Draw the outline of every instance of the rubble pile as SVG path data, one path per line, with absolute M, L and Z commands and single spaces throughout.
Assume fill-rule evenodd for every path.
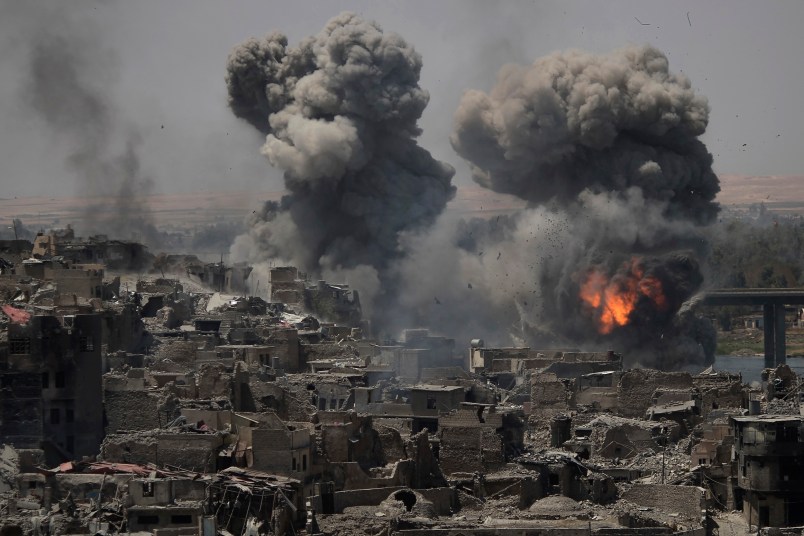
M 477 339 L 466 354 L 450 339 L 420 328 L 405 330 L 397 340 L 375 338 L 344 285 L 310 284 L 295 267 L 273 268 L 264 299 L 185 275 L 161 273 L 176 266 L 204 267 L 171 260 L 150 276 L 107 273 L 105 268 L 45 256 L 0 276 L 0 287 L 5 289 L 0 329 L 0 431 L 0 534 L 356 534 L 415 535 L 431 533 L 496 534 L 582 530 L 594 534 L 687 534 L 721 524 L 731 527 L 804 525 L 790 505 L 803 496 L 800 470 L 804 420 L 800 412 L 802 380 L 786 365 L 764 371 L 760 386 L 744 386 L 740 377 L 710 370 L 697 374 L 623 368 L 623 357 L 615 352 L 584 352 L 573 349 L 487 348 Z M 336 319 L 320 313 L 337 310 Z

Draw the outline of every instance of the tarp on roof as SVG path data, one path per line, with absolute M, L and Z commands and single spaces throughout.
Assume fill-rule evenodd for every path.
M 18 309 L 10 305 L 3 305 L 2 308 L 3 313 L 9 318 L 12 323 L 19 324 L 27 324 L 31 318 L 31 314 L 23 310 Z

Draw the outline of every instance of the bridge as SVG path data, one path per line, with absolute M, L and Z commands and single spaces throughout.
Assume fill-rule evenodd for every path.
M 748 288 L 744 289 L 721 289 L 706 291 L 701 300 L 701 305 L 716 306 L 763 305 L 764 354 L 765 368 L 771 368 L 786 362 L 785 306 L 798 305 L 804 306 L 804 289 L 800 288 L 772 289 L 758 288 Z

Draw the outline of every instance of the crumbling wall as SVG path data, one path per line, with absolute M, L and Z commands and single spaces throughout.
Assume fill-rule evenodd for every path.
M 241 407 L 235 409 L 246 411 L 261 412 L 270 411 L 275 412 L 278 416 L 284 420 L 306 420 L 301 418 L 298 411 L 294 411 L 294 418 L 290 419 L 290 413 L 288 407 L 288 402 L 290 398 L 284 389 L 274 383 L 265 382 L 254 376 L 250 376 L 247 384 L 240 384 L 241 394 L 240 398 L 241 402 Z M 294 407 L 299 405 L 294 403 Z
M 654 484 L 634 484 L 631 488 L 622 493 L 622 498 L 639 506 L 650 507 L 669 513 L 678 513 L 689 519 L 700 519 L 702 510 L 706 509 L 705 494 L 705 489 L 692 486 Z
M 144 465 L 145 464 L 158 462 L 158 450 L 157 431 L 148 433 L 126 434 L 107 434 L 101 446 L 99 458 L 104 461 L 119 463 L 131 463 Z
M 567 389 L 565 383 L 559 380 L 555 374 L 544 374 L 536 373 L 531 376 L 531 394 L 532 412 L 539 413 L 546 409 L 561 410 L 567 410 Z
M 221 436 L 214 434 L 161 434 L 158 439 L 158 464 L 198 472 L 216 472 L 216 466 L 218 449 L 224 444 Z
M 359 462 L 361 466 L 365 468 L 385 465 L 385 461 L 379 434 L 374 429 L 362 422 L 323 424 L 321 430 L 321 438 L 324 452 L 329 462 L 343 462 L 352 461 Z
M 657 388 L 672 389 L 691 389 L 693 385 L 692 376 L 685 372 L 665 372 L 649 369 L 634 369 L 626 372 L 621 376 L 617 390 L 619 414 L 625 417 L 643 418 L 647 410 L 652 404 L 652 397 Z
M 294 454 L 292 450 L 293 444 L 290 431 L 284 427 L 280 429 L 272 429 L 256 428 L 250 429 L 253 462 L 251 467 L 256 470 L 264 471 L 282 475 L 289 475 L 292 468 L 292 462 Z
M 740 376 L 727 374 L 716 374 L 712 375 L 697 375 L 693 380 L 695 385 L 701 393 L 701 414 L 704 418 L 708 416 L 711 411 L 724 408 L 739 408 L 743 407 L 744 401 L 747 397 Z
M 154 352 L 154 359 L 157 361 L 167 361 L 188 367 L 192 367 L 196 361 L 197 343 L 194 341 L 186 341 L 182 339 L 162 339 L 160 343 L 156 348 Z
M 226 373 L 224 366 L 217 364 L 207 364 L 202 366 L 195 379 L 198 392 L 198 399 L 217 399 L 224 398 L 231 401 L 232 395 L 232 374 Z
M 18 448 L 39 448 L 44 428 L 42 402 L 41 374 L 37 372 L 25 372 L 15 373 L 6 371 L 3 375 L 3 385 L 0 389 L 0 424 L 2 428 L 3 441 L 10 443 Z
M 453 426 L 441 429 L 440 436 L 439 460 L 443 472 L 448 475 L 459 473 L 483 472 L 483 460 L 481 448 L 483 441 L 482 429 L 478 426 L 468 427 Z
M 132 390 L 112 391 L 106 390 L 104 404 L 107 424 L 106 429 L 107 435 L 119 431 L 151 430 L 160 426 L 160 419 L 159 410 L 160 396 L 158 392 L 142 390 L 136 391 Z
M 74 501 L 83 501 L 100 497 L 110 500 L 126 489 L 128 482 L 134 476 L 126 474 L 92 474 L 67 473 L 55 475 L 52 500 L 57 501 L 66 499 L 69 495 Z
M 406 448 L 407 452 L 411 454 L 411 458 L 415 463 L 414 472 L 412 478 L 411 487 L 418 489 L 446 486 L 446 482 L 440 466 L 432 451 L 427 430 L 426 429 L 411 437 Z
M 387 463 L 392 463 L 408 458 L 405 448 L 405 444 L 399 431 L 389 426 L 375 424 L 375 428 L 382 451 L 382 454 Z
M 281 368 L 288 372 L 297 372 L 306 367 L 306 361 L 302 361 L 300 355 L 300 345 L 298 337 L 298 332 L 296 329 L 284 328 L 279 329 L 271 328 L 271 329 L 258 330 L 258 334 L 263 337 L 265 344 L 272 345 L 271 357 L 278 357 Z
M 306 364 L 311 361 L 326 359 L 346 359 L 360 357 L 356 347 L 350 344 L 339 344 L 335 342 L 323 342 L 312 344 L 301 344 L 301 356 L 302 362 Z

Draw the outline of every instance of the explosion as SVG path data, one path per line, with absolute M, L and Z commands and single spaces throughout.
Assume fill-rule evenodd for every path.
M 615 328 L 627 325 L 630 321 L 630 317 L 636 308 L 638 301 L 646 299 L 653 303 L 657 310 L 662 311 L 667 310 L 668 302 L 663 292 L 663 286 L 660 280 L 652 276 L 646 276 L 640 260 L 634 256 L 630 262 L 623 265 L 624 272 L 610 279 L 598 266 L 590 269 L 580 289 L 580 298 L 589 306 L 597 324 L 599 333 L 604 335 L 612 332 Z
M 378 24 L 347 12 L 331 19 L 319 34 L 290 47 L 286 36 L 276 31 L 261 39 L 250 39 L 234 48 L 228 60 L 226 77 L 230 110 L 265 135 L 262 151 L 271 164 L 283 170 L 287 194 L 280 203 L 267 203 L 251 217 L 249 233 L 238 237 L 232 249 L 233 256 L 256 262 L 269 259 L 292 263 L 318 276 L 346 278 L 348 283 L 362 283 L 361 295 L 368 303 L 365 283 L 373 280 L 380 291 L 393 296 L 396 286 L 388 270 L 404 254 L 399 247 L 400 235 L 431 226 L 456 191 L 451 182 L 454 170 L 417 144 L 418 121 L 430 97 L 418 84 L 423 59 L 400 35 L 383 31 Z
M 582 347 L 586 349 L 619 349 L 630 363 L 666 369 L 711 362 L 715 353 L 713 327 L 684 306 L 704 282 L 699 262 L 709 251 L 702 228 L 717 219 L 719 182 L 712 168 L 713 159 L 701 139 L 709 120 L 709 104 L 684 74 L 671 72 L 668 59 L 659 49 L 647 45 L 626 47 L 607 54 L 593 54 L 577 50 L 555 52 L 526 66 L 504 65 L 491 91 L 468 90 L 455 113 L 452 147 L 469 162 L 475 182 L 498 193 L 517 196 L 529 205 L 509 218 L 473 221 L 435 232 L 442 242 L 426 237 L 404 270 L 412 284 L 403 298 L 426 303 L 437 296 L 439 305 L 420 307 L 422 324 L 439 326 L 458 338 L 481 337 L 493 344 Z M 432 267 L 426 282 L 419 277 L 421 265 Z

